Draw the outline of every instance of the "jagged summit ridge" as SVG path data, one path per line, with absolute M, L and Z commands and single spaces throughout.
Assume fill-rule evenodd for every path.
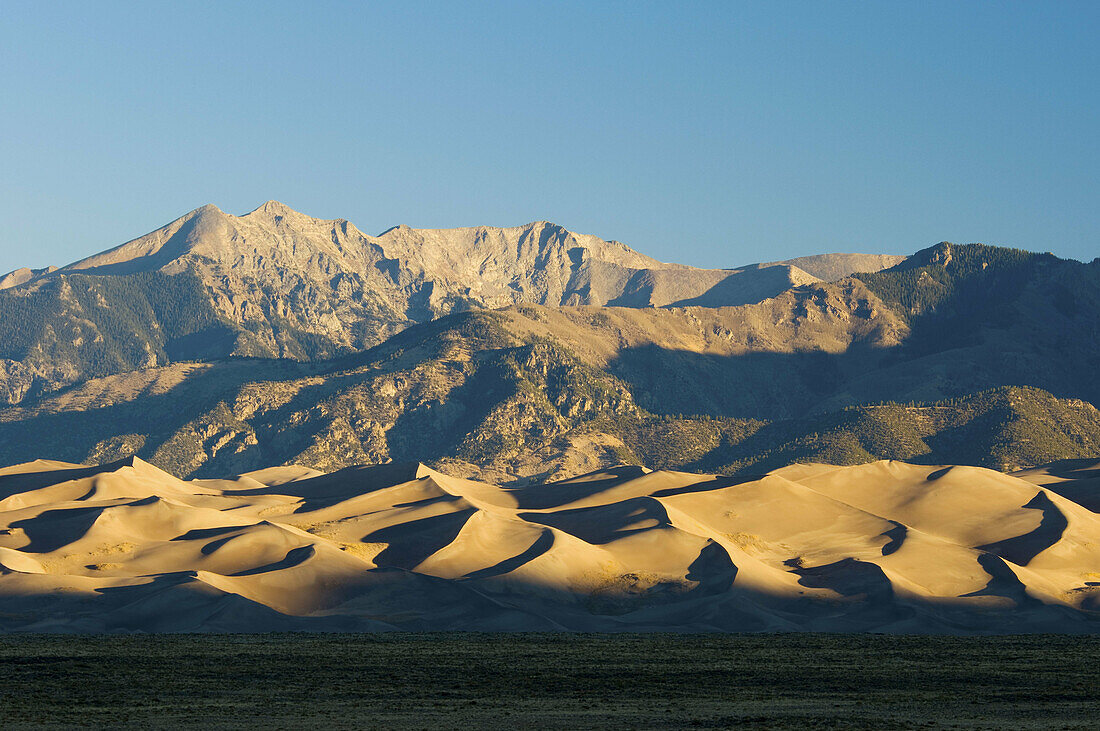
M 242 216 L 233 216 L 210 204 L 197 208 L 154 232 L 64 267 L 65 272 L 118 273 L 101 267 L 130 264 L 130 271 L 148 271 L 165 267 L 194 253 L 231 267 L 242 266 L 231 258 L 250 252 L 262 254 L 288 242 L 304 256 L 324 252 L 346 258 L 348 264 L 364 263 L 364 253 L 375 246 L 384 257 L 399 258 L 413 265 L 443 261 L 470 274 L 486 276 L 490 258 L 497 264 L 514 250 L 519 259 L 532 252 L 536 261 L 523 263 L 543 264 L 561 249 L 579 249 L 575 256 L 636 268 L 693 269 L 684 265 L 664 263 L 640 254 L 621 243 L 605 241 L 594 236 L 574 233 L 550 221 L 537 221 L 514 227 L 479 226 L 448 229 L 415 229 L 403 224 L 395 226 L 376 236 L 366 235 L 346 219 L 320 219 L 297 211 L 277 200 L 269 200 Z M 467 271 L 475 264 L 476 271 Z
M 579 262 L 596 262 L 636 270 L 675 270 L 683 274 L 709 272 L 701 277 L 708 284 L 717 277 L 767 267 L 801 268 L 801 280 L 813 275 L 810 265 L 799 267 L 795 260 L 731 269 L 706 270 L 675 263 L 664 263 L 637 252 L 621 242 L 573 232 L 546 219 L 511 227 L 480 226 L 445 229 L 416 229 L 401 223 L 376 236 L 365 235 L 346 219 L 321 219 L 304 214 L 277 200 L 269 200 L 247 213 L 236 217 L 211 204 L 201 206 L 153 232 L 64 267 L 62 271 L 107 274 L 161 269 L 191 255 L 206 257 L 229 267 L 242 268 L 243 263 L 232 258 L 250 252 L 262 254 L 279 243 L 292 243 L 300 255 L 337 252 L 351 263 L 364 263 L 364 253 L 375 247 L 382 257 L 398 259 L 413 271 L 420 265 L 443 262 L 463 275 L 494 279 L 495 268 L 504 265 L 513 279 L 525 265 L 546 267 L 558 264 L 575 269 Z M 604 304 L 590 294 L 578 296 L 579 304 Z M 518 300 L 557 304 L 536 296 Z M 797 261 L 805 263 L 821 257 L 805 257 Z M 831 258 L 869 255 L 823 255 Z M 659 307 L 670 302 L 648 302 Z M 686 291 L 688 298 L 700 293 Z M 423 271 L 429 276 L 437 272 Z M 511 281 L 504 283 L 515 289 Z
M 794 266 L 777 266 L 762 270 L 702 269 L 660 262 L 620 243 L 574 232 L 546 220 L 507 228 L 483 226 L 452 229 L 417 229 L 399 225 L 377 236 L 366 235 L 348 221 L 318 219 L 296 211 L 274 199 L 239 217 L 205 205 L 146 235 L 24 283 L 82 273 L 99 276 L 189 272 L 198 276 L 221 317 L 256 334 L 249 353 L 301 357 L 287 341 L 289 333 L 302 333 L 326 343 L 327 352 L 371 346 L 409 325 L 458 310 L 500 307 L 525 302 L 549 305 L 614 305 L 632 307 L 692 305 L 717 306 L 755 302 L 817 279 Z
M 56 271 L 57 267 L 52 265 L 47 267 L 39 269 L 34 269 L 23 267 L 14 270 L 0 277 L 0 290 L 6 289 L 19 286 L 37 278 Z
M 252 211 L 244 215 L 253 215 L 259 213 L 270 215 L 281 215 L 279 216 L 292 215 L 298 216 L 305 215 L 296 211 L 280 201 L 269 199 Z
M 498 308 L 527 303 L 551 306 L 605 305 L 636 308 L 697 306 L 714 307 L 756 303 L 820 279 L 800 267 L 786 264 L 738 269 L 703 269 L 658 261 L 619 242 L 574 232 L 546 220 L 506 228 L 483 226 L 449 229 L 418 229 L 400 225 L 372 237 L 345 219 L 319 219 L 297 211 L 282 202 L 271 200 L 238 217 L 211 205 L 199 207 L 155 231 L 51 272 L 17 272 L 3 280 L 22 313 L 32 300 L 42 300 L 31 312 L 61 312 L 39 328 L 28 322 L 22 337 L 0 355 L 0 399 L 17 403 L 25 394 L 96 376 L 180 360 L 205 360 L 236 355 L 314 360 L 373 347 L 402 329 L 457 311 Z

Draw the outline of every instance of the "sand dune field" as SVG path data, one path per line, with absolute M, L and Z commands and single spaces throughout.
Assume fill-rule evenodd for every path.
M 921 466 L 886 461 L 857 466 L 795 465 L 752 479 L 620 467 L 554 483 L 508 488 L 453 478 L 414 463 L 358 467 L 327 474 L 301 467 L 277 467 L 222 480 L 181 481 L 136 458 L 96 468 L 42 460 L 0 470 L 0 631 L 95 632 L 480 630 L 485 631 L 868 631 L 902 633 L 1096 632 L 1100 624 L 1100 464 L 1065 463 L 1011 475 L 973 467 Z

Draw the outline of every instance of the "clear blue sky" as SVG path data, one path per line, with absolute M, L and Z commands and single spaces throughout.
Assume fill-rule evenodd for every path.
M 402 222 L 417 227 L 512 225 L 543 219 L 625 243 L 660 259 L 722 267 L 828 251 L 910 252 L 941 240 L 1009 245 L 1087 260 L 1100 255 L 1100 2 L 1089 2 L 505 3 L 51 3 L 6 1 L 0 8 L 0 273 L 21 265 L 62 264 L 141 235 L 208 201 L 238 215 L 273 197 L 314 216 L 349 219 L 371 234 Z

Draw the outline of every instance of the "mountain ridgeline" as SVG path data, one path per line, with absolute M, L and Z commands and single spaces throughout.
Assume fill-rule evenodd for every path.
M 499 307 L 524 302 L 554 306 L 607 305 L 630 307 L 713 306 L 754 303 L 819 278 L 785 261 L 733 270 L 709 270 L 659 262 L 618 243 L 576 233 L 544 221 L 513 228 L 414 229 L 399 225 L 378 236 L 367 236 L 346 220 L 318 220 L 272 201 L 239 218 L 206 205 L 145 236 L 59 269 L 18 270 L 0 279 L 0 321 L 5 322 L 0 355 L 0 400 L 11 403 L 85 379 L 156 365 L 234 356 L 320 360 L 374 346 L 401 329 L 454 312 Z M 802 266 L 834 273 L 886 267 L 899 257 L 831 255 L 801 259 Z
M 506 485 L 563 478 L 624 463 L 725 474 L 756 475 L 796 462 L 855 464 L 886 458 L 921 464 L 969 464 L 1009 471 L 1100 452 L 1100 260 L 1087 264 L 1012 249 L 942 243 L 908 257 L 834 254 L 719 271 L 660 263 L 619 244 L 540 223 L 510 229 L 392 230 L 367 237 L 346 221 L 321 221 L 270 202 L 241 218 L 206 206 L 141 239 L 60 269 L 20 274 L 0 295 L 0 381 L 8 406 L 0 410 L 0 463 L 45 458 L 99 464 L 135 456 L 184 478 L 239 474 L 282 463 L 329 471 L 357 464 L 417 461 L 449 473 Z

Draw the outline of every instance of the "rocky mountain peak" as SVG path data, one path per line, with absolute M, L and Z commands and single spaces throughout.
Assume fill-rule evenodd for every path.
M 313 360 L 374 346 L 400 330 L 456 311 L 499 308 L 527 302 L 546 306 L 719 307 L 757 303 L 797 286 L 819 281 L 802 267 L 783 263 L 759 269 L 704 269 L 658 261 L 615 241 L 575 232 L 546 219 L 506 228 L 487 226 L 446 229 L 415 229 L 403 224 L 376 236 L 366 236 L 347 221 L 314 218 L 271 199 L 245 215 L 229 215 L 213 205 L 202 206 L 155 231 L 65 267 L 59 275 L 91 275 L 68 278 L 66 285 L 86 293 L 84 304 L 69 297 L 57 306 L 69 312 L 70 331 L 63 345 L 39 343 L 36 328 L 28 328 L 22 352 L 40 353 L 33 378 L 49 378 L 50 386 L 74 381 L 95 364 L 110 360 L 119 371 L 147 361 L 237 355 Z M 91 352 L 88 343 L 105 343 L 112 328 L 118 329 L 116 313 L 136 311 L 127 342 L 153 343 L 124 357 Z M 176 343 L 161 343 L 184 309 L 197 329 Z M 0 284 L 17 288 L 30 274 L 21 271 Z M 52 370 L 59 359 L 74 362 L 62 375 Z M 23 397 L 27 388 L 11 386 L 9 400 Z M 98 277 L 127 278 L 106 283 Z M 844 269 L 849 262 L 829 262 Z
M 283 203 L 275 200 L 268 200 L 257 208 L 241 217 L 243 219 L 251 218 L 280 219 L 296 219 L 319 220 L 295 210 Z
M 195 209 L 181 218 L 182 219 L 193 218 L 191 217 L 210 215 L 226 215 L 219 207 L 211 203 L 209 203 Z
M 57 271 L 57 267 L 52 265 L 41 269 L 20 268 L 0 277 L 0 290 L 16 287 L 29 282 L 41 276 Z
M 946 241 L 942 241 L 938 243 L 920 250 L 888 269 L 900 271 L 938 265 L 945 267 L 950 264 L 954 256 L 955 244 Z
M 953 245 L 949 242 L 941 242 L 928 250 L 928 264 L 940 264 L 945 268 L 950 264 L 953 258 Z

